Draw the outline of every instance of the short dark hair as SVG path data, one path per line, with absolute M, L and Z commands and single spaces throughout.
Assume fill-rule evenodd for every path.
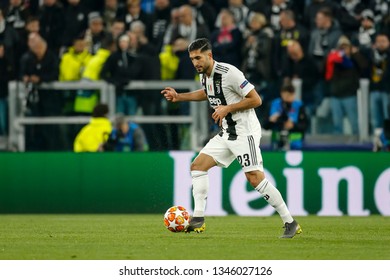
M 98 118 L 99 117 L 106 117 L 109 111 L 108 105 L 106 104 L 97 104 L 94 108 L 93 110 L 92 117 Z
M 201 38 L 194 40 L 188 47 L 188 52 L 191 52 L 196 50 L 200 50 L 201 52 L 209 50 L 213 49 L 212 48 L 211 44 L 209 40 L 205 38 Z
M 287 83 L 287 84 L 282 85 L 281 90 L 281 92 L 287 92 L 292 94 L 295 93 L 295 89 L 293 85 L 291 83 Z
M 294 11 L 289 9 L 285 9 L 287 10 L 283 10 L 279 13 L 282 13 L 288 18 L 291 20 L 295 21 L 296 20 Z
M 325 17 L 333 19 L 333 14 L 332 10 L 328 7 L 323 7 L 319 9 L 317 13 L 318 15 L 318 13 L 322 13 Z
M 384 36 L 388 38 L 386 39 L 390 39 L 389 35 L 386 33 L 382 31 L 381 31 L 376 34 L 375 35 L 375 39 L 380 36 Z

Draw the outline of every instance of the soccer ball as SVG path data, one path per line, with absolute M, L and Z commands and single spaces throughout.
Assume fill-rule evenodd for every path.
M 180 232 L 184 231 L 187 226 L 189 225 L 190 217 L 190 216 L 186 209 L 182 206 L 171 206 L 166 212 L 164 216 L 164 223 L 167 229 L 173 232 Z

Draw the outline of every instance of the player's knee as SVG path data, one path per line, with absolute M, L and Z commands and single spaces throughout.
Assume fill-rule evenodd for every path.
M 197 157 L 196 157 L 194 161 L 192 162 L 190 167 L 191 171 L 207 171 L 212 167 L 216 165 L 215 161 L 210 157 L 202 154 Z
M 265 177 L 264 173 L 260 171 L 250 171 L 245 173 L 247 179 L 251 186 L 255 188 L 256 187 L 260 184 L 260 183 Z
M 201 169 L 201 165 L 195 161 L 191 163 L 190 170 L 193 171 L 205 171 Z

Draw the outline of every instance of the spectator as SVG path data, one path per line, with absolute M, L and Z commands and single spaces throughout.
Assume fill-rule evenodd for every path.
M 82 36 L 80 35 L 84 33 L 88 26 L 87 10 L 82 5 L 80 0 L 67 0 L 68 6 L 64 10 L 64 17 L 65 23 L 64 32 L 62 38 L 62 46 L 67 47 L 71 46 L 76 38 Z
M 243 0 L 228 0 L 228 5 L 227 9 L 229 9 L 232 13 L 234 17 L 234 20 L 239 30 L 243 33 L 244 33 L 247 28 L 247 21 L 249 14 L 250 10 L 249 9 L 245 4 Z M 221 22 L 220 13 L 223 8 L 221 7 L 219 10 L 215 25 L 216 29 L 221 27 Z
M 287 47 L 289 40 L 294 40 L 298 41 L 304 50 L 306 50 L 308 46 L 309 40 L 309 34 L 307 28 L 296 21 L 296 16 L 292 10 L 287 9 L 280 12 L 280 27 L 281 27 L 279 35 L 279 39 L 282 47 Z
M 328 53 L 337 46 L 337 42 L 342 34 L 338 24 L 333 18 L 331 9 L 323 8 L 316 13 L 316 27 L 311 32 L 307 55 L 313 57 L 317 68 L 320 74 L 320 78 L 317 82 L 314 88 L 314 104 L 316 104 L 316 115 L 325 122 L 329 120 L 330 108 L 328 84 L 324 79 L 325 73 L 325 63 Z M 331 133 L 332 128 L 330 123 L 324 123 L 318 126 L 320 127 L 319 133 Z
M 213 49 L 213 55 L 215 60 L 231 64 L 239 68 L 242 62 L 241 53 L 240 51 L 242 47 L 243 37 L 241 32 L 235 24 L 234 17 L 233 13 L 227 9 L 222 9 L 219 15 L 221 22 L 221 26 L 212 33 L 210 41 L 211 41 Z
M 130 38 L 129 52 L 136 55 L 140 56 L 144 62 L 141 73 L 143 74 L 139 79 L 148 80 L 159 80 L 161 75 L 160 72 L 160 63 L 158 55 L 159 53 L 155 46 L 151 44 L 145 34 L 145 28 L 144 24 L 140 21 L 135 21 L 132 25 L 131 30 L 127 34 Z
M 296 99 L 294 87 L 290 84 L 282 85 L 280 98 L 278 98 L 272 101 L 268 121 L 263 125 L 264 129 L 272 130 L 272 148 L 276 150 L 298 150 L 302 149 L 305 133 L 308 126 L 308 120 L 304 106 L 301 101 Z
M 28 18 L 26 23 L 25 28 L 21 33 L 20 40 L 20 44 L 19 49 L 20 47 L 20 53 L 23 54 L 28 51 L 28 38 L 30 33 L 40 33 L 40 25 L 39 18 L 31 16 L 31 17 Z
M 178 9 L 179 15 L 179 21 L 178 25 L 174 26 L 169 42 L 172 43 L 179 38 L 183 38 L 189 42 L 193 41 L 197 38 L 203 38 L 201 37 L 209 38 L 210 34 L 206 25 L 204 24 L 197 23 L 193 16 L 193 12 L 191 6 L 187 5 L 183 5 Z
M 112 130 L 112 126 L 110 121 L 107 116 L 109 111 L 107 104 L 97 104 L 93 110 L 92 117 L 89 123 L 83 127 L 74 140 L 74 144 L 73 148 L 74 152 L 99 152 L 104 151 L 104 145 L 107 141 Z
M 390 106 L 390 48 L 389 37 L 383 33 L 378 33 L 375 39 L 375 42 L 371 49 L 369 56 L 370 64 L 370 114 L 371 127 L 373 132 L 378 129 L 383 127 L 383 121 L 390 118 L 388 107 Z
M 316 28 L 316 21 L 317 13 L 325 8 L 327 10 L 332 14 L 337 10 L 337 6 L 336 3 L 331 0 L 311 0 L 309 4 L 305 7 L 304 14 L 304 25 L 308 27 L 309 30 L 312 30 Z
M 278 31 L 281 29 L 280 20 L 280 16 L 282 11 L 288 9 L 288 4 L 286 0 L 272 0 L 272 4 L 269 13 L 269 19 L 271 27 L 276 31 Z
M 336 17 L 340 24 L 341 29 L 343 33 L 349 38 L 355 33 L 359 30 L 361 19 L 361 14 L 364 9 L 364 4 L 359 0 L 341 0 L 340 5 L 337 10 L 337 15 Z
M 30 12 L 27 5 L 22 1 L 24 0 L 9 0 L 9 5 L 6 13 L 5 16 L 7 24 L 13 27 L 19 34 L 20 37 L 24 29 L 26 24 L 27 19 L 30 15 Z
M 119 38 L 119 36 L 126 32 L 125 28 L 125 24 L 122 20 L 116 19 L 112 22 L 112 23 L 108 32 L 109 34 L 110 32 L 112 36 L 115 41 Z
M 170 45 L 173 43 L 172 36 L 174 30 L 176 30 L 180 22 L 180 9 L 178 8 L 172 8 L 171 11 L 170 17 L 170 21 L 166 29 L 163 39 L 163 45 L 161 51 L 163 51 L 165 47 L 165 46 Z
M 80 37 L 73 40 L 73 46 L 69 47 L 66 53 L 64 53 L 61 59 L 60 66 L 60 70 L 59 81 L 77 81 L 81 80 L 84 70 L 88 64 L 92 57 L 92 56 L 88 51 L 86 47 L 86 43 L 84 38 Z
M 309 116 L 314 116 L 316 107 L 320 104 L 315 104 L 314 88 L 316 83 L 320 77 L 320 75 L 316 66 L 313 58 L 305 54 L 302 47 L 298 41 L 292 40 L 287 44 L 287 50 L 288 58 L 284 61 L 282 65 L 283 73 L 283 84 L 293 83 L 294 79 L 300 79 L 302 83 L 301 86 L 301 99 L 305 105 Z
M 282 72 L 281 66 L 283 61 L 287 59 L 287 52 L 286 48 L 290 40 L 295 40 L 299 42 L 304 51 L 308 50 L 307 49 L 308 43 L 308 32 L 306 28 L 296 22 L 294 14 L 292 10 L 284 10 L 280 12 L 280 29 L 275 38 L 273 57 L 275 67 L 274 68 L 277 73 L 276 73 L 280 79 Z
M 123 115 L 118 115 L 115 121 L 115 128 L 113 129 L 107 142 L 104 146 L 105 151 L 130 152 L 140 152 L 147 151 L 149 149 L 145 134 L 142 128 L 136 123 L 127 121 Z
M 13 69 L 9 63 L 5 51 L 4 45 L 0 40 L 0 135 L 8 135 L 8 100 L 7 102 L 8 94 L 8 82 L 12 79 L 13 73 L 12 74 Z
M 61 95 L 52 90 L 46 90 L 38 89 L 38 85 L 43 82 L 51 82 L 57 80 L 59 75 L 59 63 L 57 54 L 50 50 L 45 40 L 38 33 L 30 33 L 28 43 L 30 50 L 22 56 L 20 66 L 21 77 L 28 90 L 27 103 L 28 114 L 35 116 L 56 116 L 61 115 L 62 104 Z M 37 125 L 28 127 L 26 135 L 26 150 L 56 150 L 63 146 L 63 143 L 60 143 L 52 136 L 61 134 L 58 127 L 47 125 Z
M 140 54 L 144 54 L 144 55 L 154 57 L 158 55 L 158 50 L 155 45 L 154 45 L 150 43 L 148 38 L 145 33 L 146 31 L 146 27 L 143 23 L 143 22 L 137 20 L 133 22 L 130 29 L 130 33 L 134 35 L 136 37 L 134 41 L 132 42 L 137 42 L 136 51 L 136 53 Z
M 56 0 L 44 0 L 39 12 L 40 24 L 40 29 L 42 37 L 44 38 L 48 45 L 48 48 L 54 52 L 58 55 L 60 48 L 62 45 L 62 40 L 64 32 L 65 24 L 64 10 L 62 5 Z
M 172 80 L 175 78 L 179 63 L 179 58 L 175 53 L 175 48 L 171 45 L 165 45 L 164 51 L 160 52 L 159 56 L 161 68 L 161 80 Z M 184 40 L 182 39 L 179 39 L 176 41 L 180 40 Z M 186 46 L 188 46 L 188 43 L 186 43 Z
M 344 133 L 343 126 L 343 122 L 344 116 L 346 116 L 350 125 L 352 135 L 358 135 L 357 95 L 357 91 L 359 87 L 359 82 L 360 76 L 367 64 L 363 56 L 354 45 L 353 47 L 346 36 L 342 36 L 339 40 L 336 48 L 329 53 L 327 60 L 325 77 L 328 82 L 329 80 L 330 92 L 330 105 L 335 135 Z
M 119 36 L 118 43 L 118 47 L 117 51 L 112 53 L 104 64 L 101 74 L 101 77 L 108 82 L 115 85 L 116 95 L 116 111 L 125 115 L 135 115 L 137 111 L 137 99 L 134 93 L 132 93 L 123 88 L 132 80 L 140 79 L 142 76 L 142 60 L 137 56 L 129 53 L 130 37 L 126 34 Z
M 316 19 L 316 26 L 311 32 L 309 45 L 308 50 L 309 55 L 315 58 L 318 69 L 321 73 L 324 73 L 325 60 L 330 50 L 336 48 L 339 39 L 342 33 L 337 22 L 333 20 L 331 10 L 327 9 L 322 9 L 317 12 Z
M 101 73 L 103 66 L 107 59 L 110 55 L 116 49 L 115 44 L 111 36 L 107 36 L 102 43 L 101 47 L 97 51 L 95 55 L 90 59 L 83 72 L 82 77 L 83 80 L 92 81 L 97 81 L 101 79 Z M 93 90 L 84 90 L 78 92 L 75 101 L 75 106 L 74 111 L 79 114 L 91 114 L 94 108 L 98 102 L 98 93 Z
M 121 18 L 125 12 L 119 5 L 118 0 L 105 0 L 104 5 L 104 9 L 102 13 L 103 20 L 105 24 L 106 31 L 112 30 L 111 29 L 111 27 L 115 21 L 116 22 L 119 18 Z M 122 20 L 120 21 L 124 23 Z M 125 29 L 125 28 L 126 27 L 122 28 Z
M 132 31 L 127 33 L 130 38 L 130 52 L 142 61 L 138 63 L 140 70 L 139 72 L 140 76 L 136 79 L 145 80 L 159 80 L 161 76 L 161 69 L 159 57 L 157 52 L 152 45 L 141 39 L 145 36 L 142 33 L 142 23 L 138 21 L 132 24 L 133 33 Z M 160 106 L 161 102 L 161 95 L 155 90 L 145 90 L 139 91 L 136 92 L 137 98 L 137 102 L 140 108 L 140 113 L 147 115 L 161 115 L 161 110 Z M 145 124 L 143 127 L 148 139 L 150 139 L 150 148 L 153 149 L 162 145 L 161 141 L 157 140 L 162 138 L 160 134 L 161 129 L 155 124 Z M 141 27 L 138 30 L 137 26 Z
M 83 72 L 86 66 L 89 62 L 92 56 L 88 51 L 86 47 L 86 43 L 84 37 L 74 38 L 73 46 L 69 47 L 67 51 L 62 55 L 60 65 L 60 69 L 59 80 L 64 82 L 69 81 L 77 81 L 81 80 Z M 75 99 L 78 94 L 83 95 L 82 90 L 65 90 L 62 92 L 63 102 L 63 113 L 66 115 L 74 115 Z M 73 125 L 68 125 L 63 127 L 64 134 L 66 135 L 66 150 L 73 150 L 73 141 L 75 136 L 80 129 L 80 125 L 75 124 Z
M 188 2 L 193 8 L 195 17 L 197 22 L 201 24 L 205 24 L 208 28 L 210 34 L 214 29 L 217 14 L 214 8 L 209 2 L 202 0 L 189 0 Z
M 1 9 L 0 10 L 0 43 L 1 41 L 4 48 L 4 51 L 7 55 L 7 60 L 10 66 L 16 71 L 18 70 L 18 62 L 20 55 L 19 47 L 20 39 L 18 34 L 12 26 L 7 25 Z
M 272 64 L 272 45 L 274 34 L 273 30 L 268 25 L 265 16 L 260 13 L 251 13 L 249 20 L 249 30 L 244 34 L 243 53 L 243 63 L 241 68 L 248 79 L 255 87 L 257 92 L 261 93 L 264 105 L 272 99 L 270 96 L 271 84 L 274 79 Z M 262 109 L 260 110 L 256 110 L 257 113 L 265 111 Z
M 30 33 L 28 41 L 29 48 L 30 50 L 22 56 L 21 61 L 21 76 L 24 83 L 31 83 L 36 85 L 42 82 L 49 82 L 54 81 L 58 79 L 59 67 L 57 55 L 52 52 L 48 47 L 46 42 L 39 34 L 35 33 Z
M 152 31 L 151 29 L 152 19 L 150 15 L 145 12 L 141 9 L 141 0 L 127 0 L 126 12 L 125 13 L 122 17 L 123 18 L 120 19 L 124 21 L 126 26 L 126 30 L 130 30 L 131 26 L 133 22 L 138 20 L 144 23 L 145 27 L 145 33 L 148 38 L 151 38 Z
M 352 40 L 362 49 L 362 48 L 366 49 L 370 49 L 374 42 L 376 34 L 375 24 L 374 19 L 374 15 L 372 11 L 367 9 L 362 12 L 360 26 L 358 32 L 355 33 Z
M 82 79 L 84 79 L 92 81 L 96 81 L 101 79 L 101 78 L 100 74 L 104 64 L 111 53 L 115 51 L 116 49 L 115 41 L 113 40 L 112 36 L 107 36 L 102 43 L 100 48 L 98 50 L 95 55 L 93 55 L 89 62 L 86 66 L 82 76 Z
M 163 39 L 169 24 L 170 24 L 171 14 L 171 9 L 170 0 L 155 0 L 155 7 L 154 11 L 152 15 L 152 31 L 150 41 L 156 48 L 159 52 L 162 48 L 164 43 Z
M 92 12 L 88 14 L 88 25 L 90 27 L 86 30 L 85 37 L 87 43 L 87 47 L 89 51 L 92 55 L 95 55 L 102 45 L 102 42 L 110 36 L 112 36 L 104 31 L 104 27 L 103 20 L 99 12 Z

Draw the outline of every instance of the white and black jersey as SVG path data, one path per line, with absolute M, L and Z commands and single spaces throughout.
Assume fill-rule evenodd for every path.
M 228 105 L 237 103 L 245 98 L 245 97 L 254 87 L 245 77 L 241 71 L 232 65 L 215 61 L 211 75 L 208 77 L 204 74 L 200 74 L 200 79 L 211 106 L 214 108 L 219 105 Z M 248 110 L 238 111 L 234 113 L 230 113 L 223 119 L 220 136 L 227 134 L 229 140 L 236 140 L 238 136 L 261 135 L 261 127 L 259 121 L 253 108 Z

